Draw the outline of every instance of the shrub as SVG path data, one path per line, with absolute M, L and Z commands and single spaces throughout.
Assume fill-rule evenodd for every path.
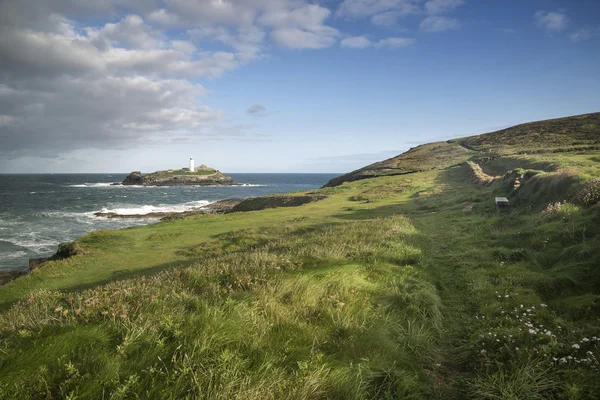
M 583 185 L 582 189 L 578 192 L 576 198 L 579 203 L 583 205 L 594 205 L 600 201 L 600 179 L 596 179 L 584 185 Z

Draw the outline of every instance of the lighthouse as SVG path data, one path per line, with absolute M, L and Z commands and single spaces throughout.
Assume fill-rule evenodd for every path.
M 190 157 L 189 164 L 189 172 L 194 172 L 195 170 L 194 165 L 194 161 L 192 157 Z

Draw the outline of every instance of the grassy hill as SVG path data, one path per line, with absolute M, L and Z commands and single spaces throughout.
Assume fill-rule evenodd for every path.
M 287 196 L 282 205 L 302 204 L 307 197 L 314 201 L 295 207 L 282 207 L 220 215 L 200 215 L 139 228 L 93 232 L 76 241 L 87 254 L 53 262 L 0 288 L 0 398 L 159 399 L 591 399 L 599 398 L 600 321 L 600 152 L 591 148 L 600 141 L 596 114 L 531 124 L 480 136 L 420 146 L 400 156 L 368 167 L 335 186 Z M 510 209 L 497 214 L 493 197 L 508 196 Z M 273 202 L 253 200 L 254 209 L 270 206 Z M 562 134 L 567 139 L 542 141 Z
M 384 161 L 375 163 L 331 180 L 326 186 L 330 187 L 339 185 L 343 183 L 380 176 L 399 175 L 424 171 L 431 169 L 442 169 L 469 160 L 486 160 L 500 156 L 505 156 L 517 154 L 558 152 L 582 150 L 600 150 L 600 113 L 594 113 L 571 117 L 528 123 L 490 133 L 418 146 L 400 155 Z

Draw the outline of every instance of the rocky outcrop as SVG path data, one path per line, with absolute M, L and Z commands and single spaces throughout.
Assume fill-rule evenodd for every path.
M 308 194 L 306 195 L 272 195 L 260 197 L 256 197 L 248 198 L 232 208 L 230 212 L 242 212 L 263 210 L 268 208 L 291 207 L 295 207 L 325 199 L 328 196 Z
M 29 269 L 34 270 L 39 268 L 49 261 L 59 260 L 68 258 L 77 255 L 82 254 L 86 254 L 84 250 L 80 248 L 77 242 L 67 242 L 58 244 L 58 249 L 56 253 L 50 257 L 36 258 L 29 260 Z
M 28 272 L 24 270 L 9 270 L 5 271 L 0 271 L 0 286 L 1 286 L 21 276 L 25 275 Z
M 234 183 L 232 178 L 217 170 L 203 166 L 198 168 L 195 172 L 187 172 L 183 170 L 171 171 L 159 171 L 148 174 L 143 174 L 139 171 L 134 171 L 127 176 L 121 184 L 126 185 L 153 186 L 201 186 L 224 185 L 231 185 Z
M 182 212 L 153 212 L 145 214 L 120 214 L 112 212 L 97 212 L 93 214 L 98 217 L 125 219 L 137 219 L 141 218 L 154 219 L 159 218 L 162 220 L 170 220 L 177 219 L 193 215 L 204 214 L 223 214 L 228 212 L 236 205 L 243 201 L 243 199 L 232 198 L 218 201 L 210 204 L 206 206 Z

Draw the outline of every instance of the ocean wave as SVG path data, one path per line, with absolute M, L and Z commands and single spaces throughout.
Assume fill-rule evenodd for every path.
M 164 213 L 168 212 L 173 213 L 177 213 L 204 208 L 213 202 L 205 200 L 200 200 L 198 201 L 193 201 L 181 204 L 169 205 L 147 205 L 126 207 L 110 209 L 106 208 L 101 208 L 100 213 L 113 213 L 119 215 L 146 215 L 152 213 Z
M 0 252 L 0 257 L 3 259 L 7 260 L 20 258 L 24 258 L 28 256 L 28 253 L 24 251 L 20 250 L 19 251 L 11 252 Z
M 108 187 L 115 186 L 113 187 L 121 186 L 120 184 L 118 185 L 113 185 L 113 183 L 84 183 L 82 184 L 77 184 L 67 185 L 67 187 L 80 188 L 93 188 L 104 187 Z
M 42 239 L 38 239 L 35 234 L 31 234 L 27 235 L 20 235 L 16 237 L 4 238 L 0 240 L 11 245 L 31 250 L 35 252 L 36 251 L 47 249 L 54 249 L 57 245 L 57 240 Z

